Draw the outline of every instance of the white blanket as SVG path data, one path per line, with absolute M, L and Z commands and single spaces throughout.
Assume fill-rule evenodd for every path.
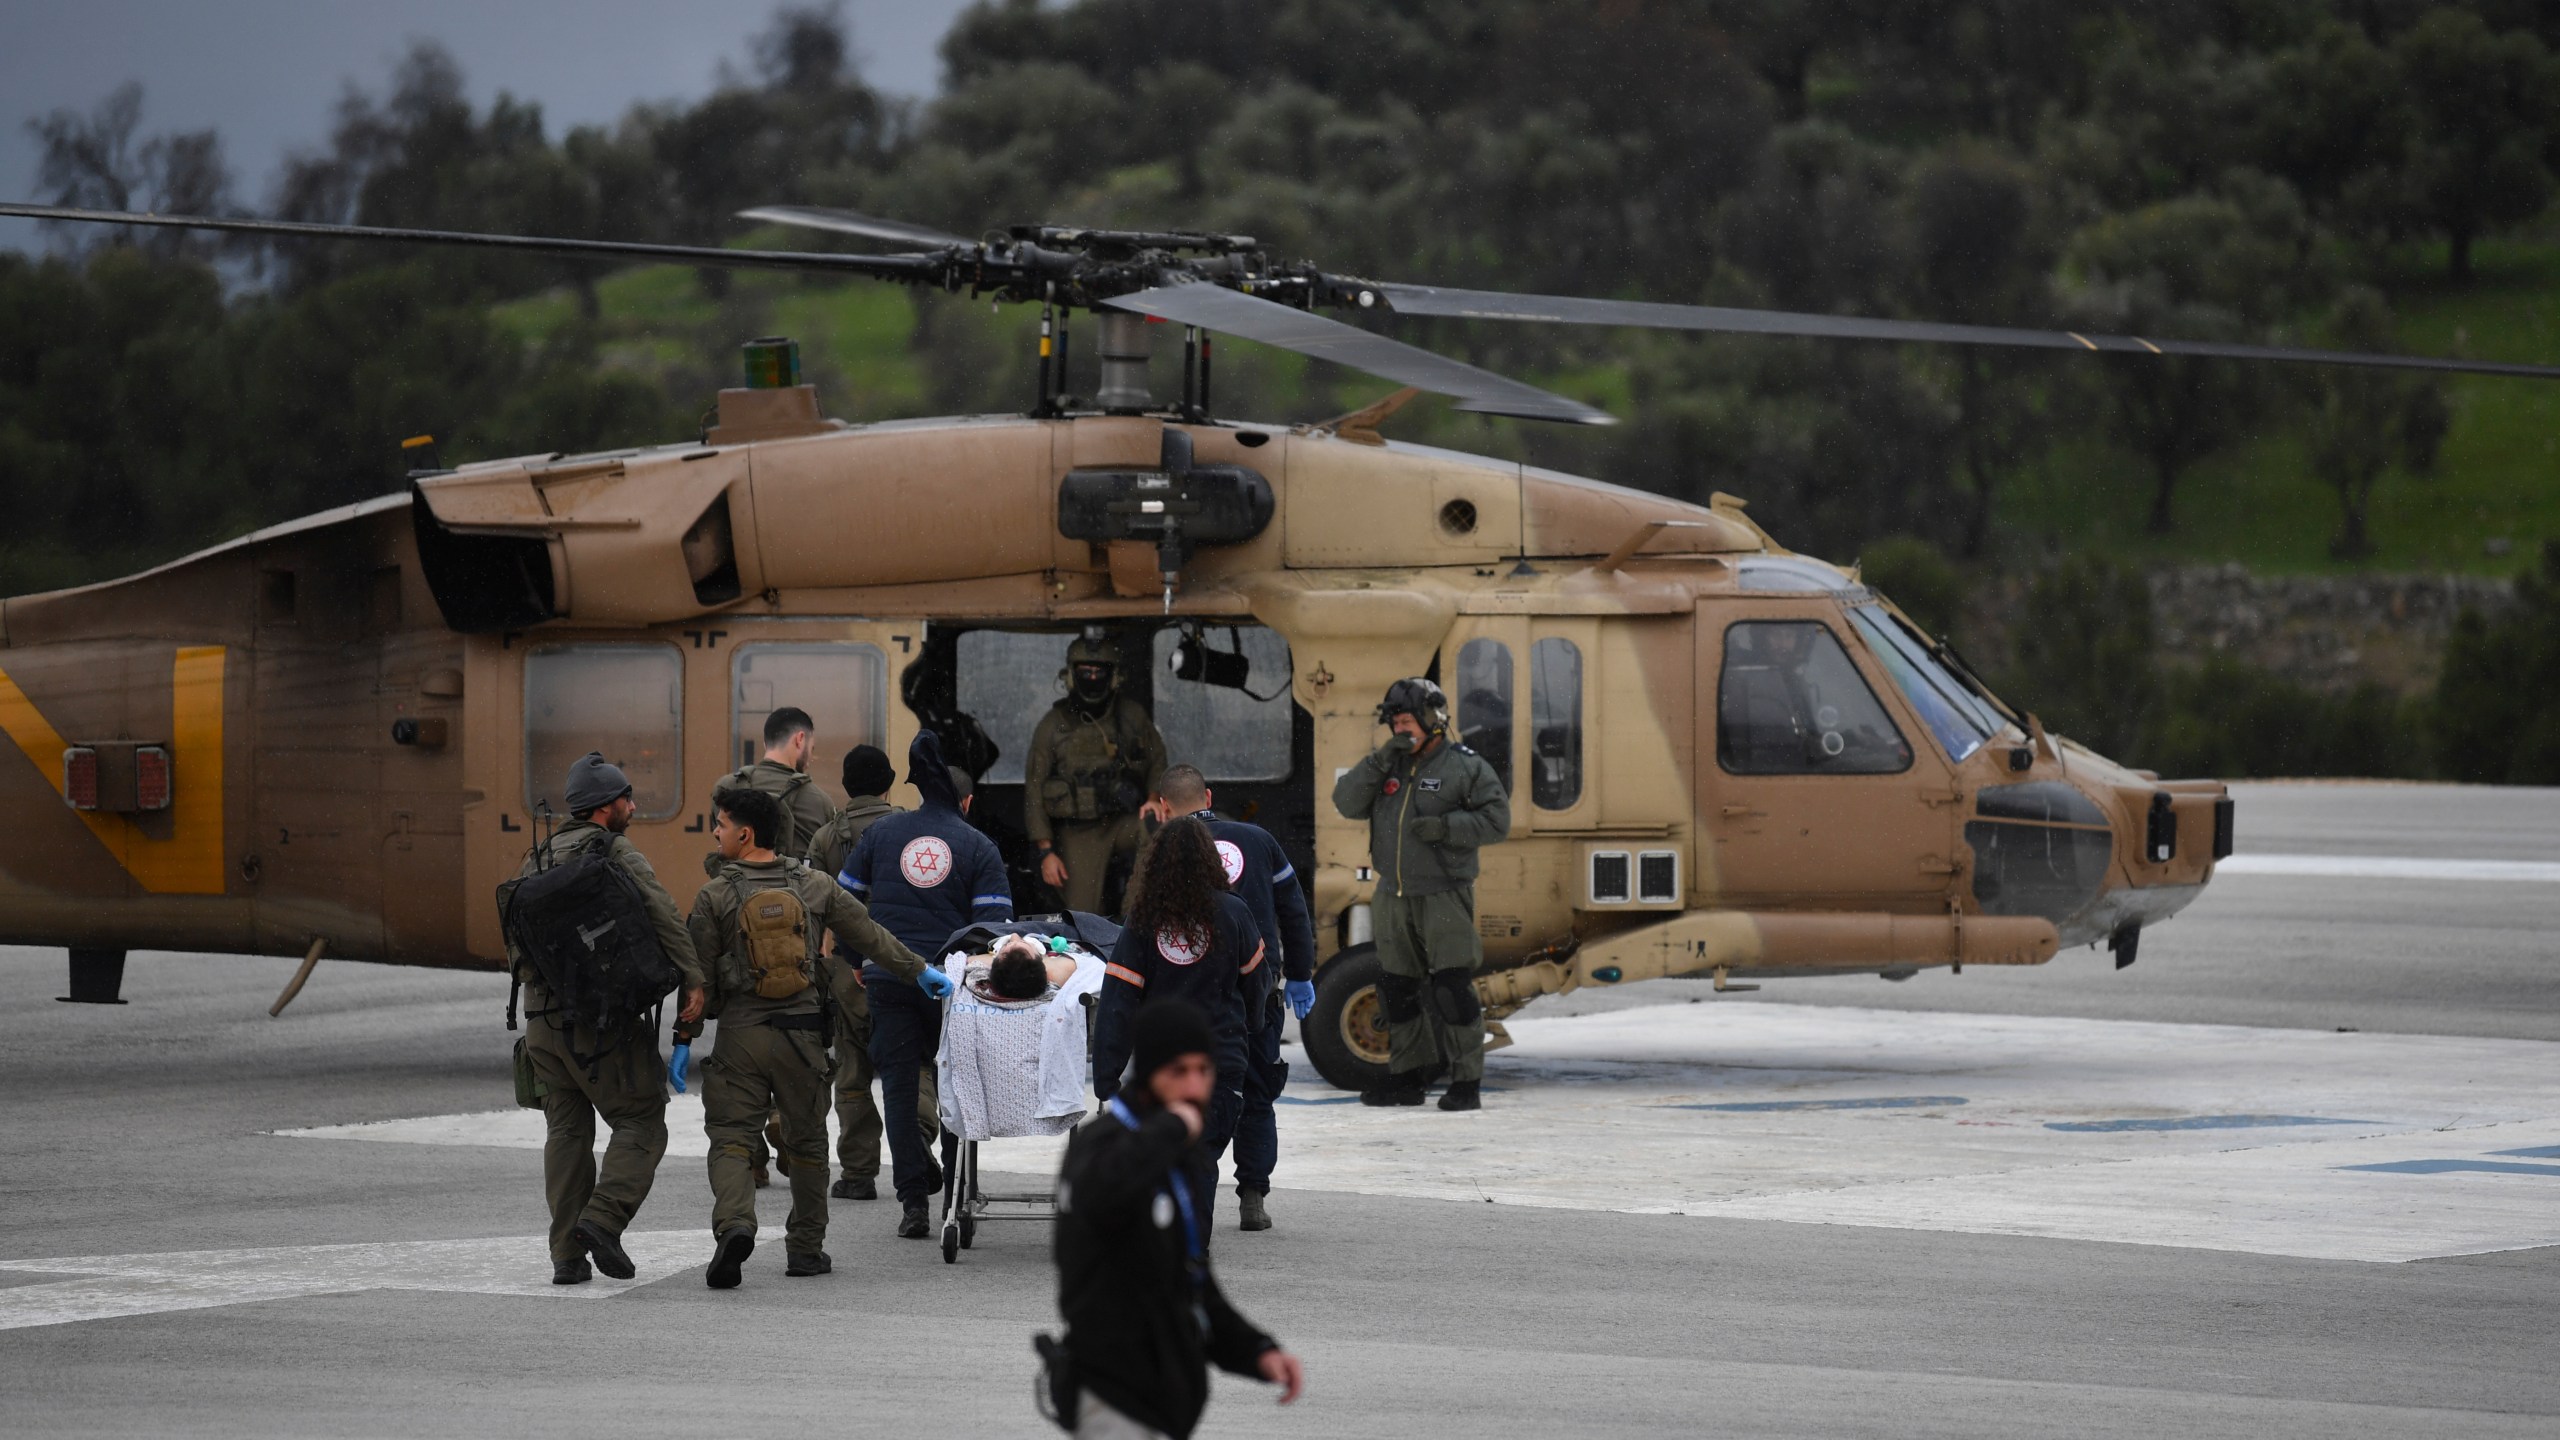
M 1087 1012 L 1082 998 L 1099 993 L 1106 973 L 1103 960 L 1079 949 L 1072 953 L 1076 963 L 1075 974 L 1057 989 L 1044 1011 L 1039 1067 L 1037 1116 L 1045 1120 L 1065 1119 L 1070 1126 L 1086 1113 L 1091 1086 Z

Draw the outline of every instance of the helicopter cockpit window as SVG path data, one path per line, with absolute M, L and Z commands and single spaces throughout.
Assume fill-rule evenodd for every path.
M 979 781 L 983 784 L 1023 784 L 1030 739 L 1039 721 L 1061 695 L 1059 676 L 1075 634 L 1058 632 L 1022 632 L 984 629 L 964 631 L 956 641 L 958 707 L 977 718 L 1000 749 L 996 763 Z
M 525 799 L 528 811 L 537 813 L 545 800 L 563 821 L 568 817 L 561 788 L 569 766 L 590 750 L 600 751 L 629 776 L 641 818 L 672 818 L 682 805 L 682 656 L 674 647 L 656 644 L 575 644 L 536 648 L 525 655 L 523 690 Z
M 1482 637 L 1469 640 L 1460 650 L 1456 668 L 1456 725 L 1460 740 L 1487 760 L 1508 794 L 1512 786 L 1514 719 L 1514 662 L 1510 647 L 1497 640 Z
M 1285 779 L 1290 771 L 1292 747 L 1292 662 L 1286 637 L 1264 626 L 1211 626 L 1190 641 L 1193 679 L 1172 664 L 1187 638 L 1179 627 L 1160 628 L 1153 636 L 1155 721 L 1171 756 L 1196 765 L 1212 783 Z M 1240 652 L 1246 663 L 1240 670 L 1232 657 Z
M 1951 761 L 1961 762 L 2006 728 L 2004 720 L 1933 657 L 1905 627 L 1877 605 L 1852 606 L 1849 613 L 1891 679 L 1943 747 Z
M 1858 588 L 1838 570 L 1820 562 L 1801 557 L 1769 556 L 1741 560 L 1737 567 L 1738 588 L 1747 592 L 1778 593 L 1831 593 Z
M 1583 791 L 1582 655 L 1572 640 L 1552 637 L 1536 640 L 1531 652 L 1532 800 L 1539 809 L 1568 810 L 1578 802 Z
M 1727 773 L 1746 775 L 1899 773 L 1912 765 L 1911 749 L 1829 628 L 1815 621 L 1755 621 L 1735 623 L 1726 630 L 1724 666 L 1719 689 L 1718 760 Z
M 787 705 L 809 712 L 821 750 L 807 771 L 836 805 L 845 803 L 838 767 L 826 761 L 859 744 L 883 745 L 886 734 L 886 661 L 882 650 L 869 644 L 828 642 L 760 642 L 738 646 L 733 663 L 732 765 L 751 766 L 763 752 L 763 728 L 770 712 Z

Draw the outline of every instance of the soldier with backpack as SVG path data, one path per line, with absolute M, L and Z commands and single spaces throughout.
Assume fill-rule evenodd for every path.
M 835 982 L 833 967 L 859 956 L 935 995 L 948 994 L 952 983 L 872 920 L 863 905 L 830 878 L 774 851 L 785 822 L 774 798 L 749 788 L 723 792 L 713 835 L 723 865 L 697 896 L 687 927 L 712 979 L 709 1011 L 719 1022 L 714 1051 L 703 1064 L 703 1094 L 716 1244 L 705 1282 L 714 1289 L 736 1287 L 758 1232 L 750 1158 L 768 1114 L 778 1116 L 781 1151 L 788 1157 L 792 1199 L 786 1230 L 787 1276 L 827 1274 L 833 1266 L 825 1250 L 828 1172 L 825 1124 L 833 1069 L 826 1054 L 833 1021 L 826 1008 Z M 820 932 L 834 934 L 836 954 L 821 954 Z
M 536 848 L 500 896 L 510 962 L 528 1018 L 528 1032 L 517 1043 L 518 1102 L 540 1107 L 546 1118 L 544 1171 L 555 1285 L 582 1283 L 598 1268 L 614 1279 L 630 1279 L 636 1272 L 619 1239 L 647 1195 L 667 1146 L 665 1082 L 651 1010 L 680 982 L 683 990 L 682 1019 L 696 1019 L 704 1006 L 706 976 L 672 899 L 636 847 L 622 836 L 636 811 L 631 781 L 596 751 L 571 765 L 562 794 L 573 819 Z M 593 1151 L 597 1115 L 611 1127 L 611 1138 L 600 1167 Z

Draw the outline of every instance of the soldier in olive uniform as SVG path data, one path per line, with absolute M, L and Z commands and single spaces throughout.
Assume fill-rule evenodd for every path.
M 1421 1104 L 1429 1071 L 1445 1063 L 1452 1083 L 1439 1102 L 1442 1110 L 1479 1110 L 1485 1026 L 1473 976 L 1482 958 L 1473 895 L 1480 848 L 1506 838 L 1510 823 L 1509 800 L 1488 762 L 1451 736 L 1448 702 L 1436 683 L 1418 678 L 1395 682 L 1376 715 L 1395 732 L 1388 743 L 1345 773 L 1334 790 L 1334 803 L 1343 817 L 1369 821 L 1376 886 L 1372 903 L 1375 942 L 1382 970 L 1377 992 L 1390 1026 L 1391 1080 L 1362 1094 L 1364 1105 Z
M 786 706 L 769 713 L 763 729 L 764 754 L 756 763 L 731 773 L 715 784 L 712 799 L 716 806 L 723 794 L 741 786 L 773 797 L 781 804 L 784 827 L 775 847 L 779 854 L 795 857 L 805 854 L 812 840 L 837 814 L 836 808 L 806 771 L 815 744 L 813 718 L 804 710 Z M 716 870 L 713 858 L 706 857 L 706 873 Z
M 822 1248 L 827 1222 L 826 1108 L 831 1070 L 826 1052 L 829 1022 L 820 1005 L 845 957 L 858 954 L 936 994 L 949 994 L 950 982 L 871 920 L 865 908 L 831 879 L 774 852 L 773 841 L 784 823 L 777 802 L 755 790 L 735 789 L 722 796 L 714 838 L 725 864 L 697 896 L 687 927 L 712 981 L 711 1011 L 719 1020 L 714 1052 L 703 1064 L 703 1096 L 716 1247 L 705 1281 L 713 1288 L 736 1287 L 758 1231 L 749 1156 L 768 1114 L 779 1116 L 782 1149 L 790 1158 L 792 1202 L 786 1228 L 787 1276 L 828 1274 L 833 1264 Z M 806 983 L 784 995 L 758 989 L 747 922 L 761 895 L 786 888 L 797 900 L 804 919 L 792 942 L 799 946 L 798 971 Z M 821 955 L 819 933 L 833 934 L 840 954 Z
M 509 944 L 529 1020 L 524 1046 L 546 1122 L 544 1169 L 555 1285 L 587 1282 L 596 1267 L 616 1279 L 632 1279 L 635 1269 L 618 1240 L 647 1195 L 667 1146 L 665 1072 L 648 1016 L 634 1016 L 630 1032 L 606 1050 L 605 1037 L 563 1030 L 541 1018 L 556 1002 Z M 573 819 L 550 837 L 545 856 L 528 856 L 518 877 L 573 859 L 599 844 L 641 893 L 660 947 L 682 976 L 682 1020 L 697 1020 L 705 1003 L 706 973 L 671 897 L 657 881 L 652 866 L 623 835 L 636 810 L 631 781 L 596 751 L 571 765 L 562 794 Z M 594 1157 L 595 1121 L 600 1114 L 612 1131 L 601 1167 Z M 593 1073 L 572 1055 L 605 1050 Z
M 841 1173 L 829 1192 L 834 1199 L 874 1200 L 882 1162 L 883 1121 L 871 1092 L 877 1074 L 870 1058 L 871 1006 L 856 965 L 846 964 L 835 969 L 837 1157 Z M 860 836 L 874 821 L 902 811 L 884 798 L 896 780 L 891 761 L 877 746 L 861 745 L 845 754 L 841 776 L 848 803 L 809 842 L 806 859 L 811 869 L 830 877 L 839 875 Z M 928 1062 L 921 1076 L 919 1115 L 929 1141 L 938 1131 L 933 1067 Z
M 1166 746 L 1144 706 L 1119 694 L 1119 658 L 1106 641 L 1090 633 L 1075 642 L 1068 651 L 1068 691 L 1037 724 L 1026 759 L 1025 827 L 1041 855 L 1041 877 L 1070 910 L 1098 912 L 1103 902 L 1106 877 L 1116 858 L 1135 855 L 1143 832 L 1137 815 L 1166 765 Z
M 813 718 L 804 710 L 786 705 L 768 713 L 763 729 L 764 754 L 757 762 L 726 775 L 714 785 L 712 799 L 716 808 L 724 794 L 743 787 L 775 798 L 781 806 L 782 826 L 775 848 L 783 856 L 799 856 L 838 813 L 806 771 L 815 743 Z M 767 1187 L 770 1135 L 760 1136 L 752 1149 L 751 1166 L 755 1188 Z M 716 875 L 724 862 L 716 850 L 704 855 L 705 875 Z M 768 1124 L 768 1131 L 778 1134 L 776 1124 Z

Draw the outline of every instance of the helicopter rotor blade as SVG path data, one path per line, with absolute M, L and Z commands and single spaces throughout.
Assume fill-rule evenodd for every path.
M 1617 423 L 1607 412 L 1447 357 L 1317 315 L 1210 283 L 1194 282 L 1166 285 L 1099 301 L 1102 305 L 1166 319 L 1308 355 L 1457 399 L 1457 409 L 1522 418 L 1600 425 Z
M 563 256 L 668 261 L 715 268 L 827 270 L 919 283 L 939 282 L 944 268 L 940 257 L 929 255 L 870 256 L 806 252 L 759 251 L 643 242 L 576 239 L 252 219 L 170 215 L 0 203 L 0 216 L 49 220 L 328 239 L 455 246 Z
M 2560 380 L 2560 366 L 2248 344 L 2172 340 L 2054 330 L 1910 321 L 1768 310 L 1595 299 L 1446 288 L 1389 282 L 1372 285 L 1395 313 L 1471 319 L 1636 327 L 1754 335 L 1988 346 L 2087 352 L 2361 366 Z
M 767 205 L 736 212 L 739 218 L 784 224 L 931 248 L 973 245 L 977 242 L 919 225 L 864 215 L 853 211 L 829 207 L 785 205 Z

